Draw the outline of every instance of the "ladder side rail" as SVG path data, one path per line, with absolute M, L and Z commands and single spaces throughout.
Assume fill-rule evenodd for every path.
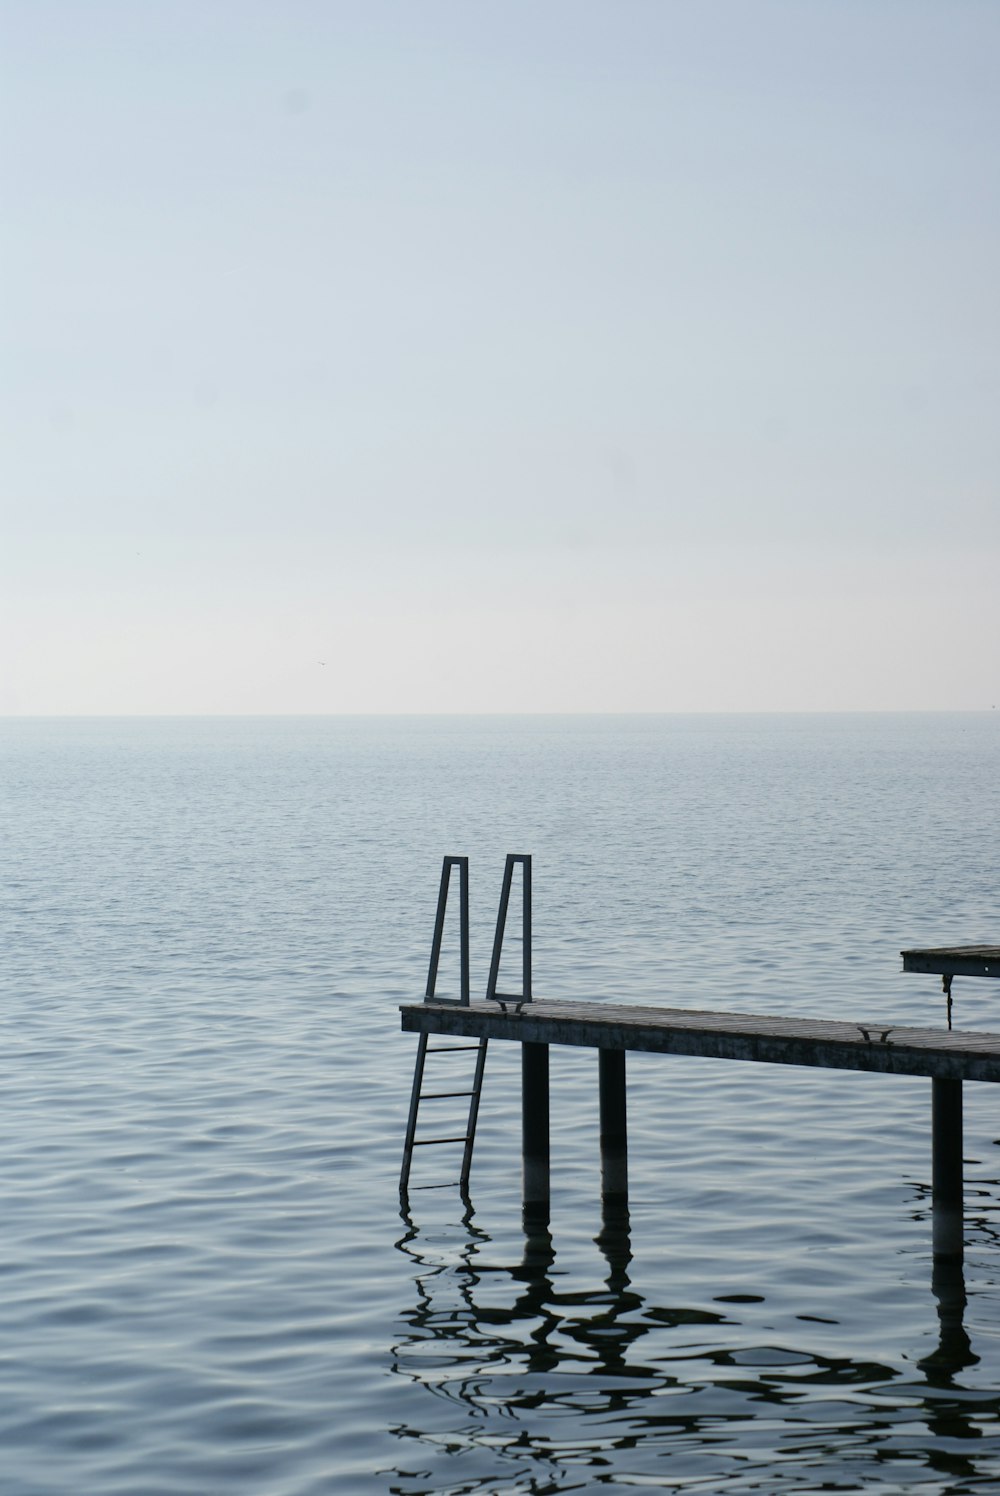
M 412 1161 L 425 1058 L 428 1044 L 428 1035 L 422 1032 L 419 1036 L 413 1081 L 400 1177 L 400 1192 L 406 1192 Z
M 470 948 L 469 925 L 469 860 L 467 856 L 458 859 L 459 864 L 460 884 L 460 1005 L 470 1006 Z
M 480 1042 L 470 1100 L 467 1129 L 460 1176 L 460 1188 L 465 1191 L 468 1186 L 477 1125 L 480 1101 L 484 1077 L 488 1040 L 484 1038 Z
M 491 963 L 486 992 L 487 999 L 495 1000 L 509 902 L 511 890 L 514 860 L 514 854 L 507 854 L 502 884 Z
M 516 1003 L 518 1007 L 532 1000 L 532 969 L 531 854 L 507 854 L 504 871 L 486 998 L 503 1004 L 508 1001 Z M 520 996 L 498 993 L 497 987 L 515 864 L 522 866 L 522 992 Z
M 531 855 L 523 855 L 522 860 L 522 888 L 523 898 L 522 921 L 522 990 L 525 1003 L 532 1000 L 532 914 Z

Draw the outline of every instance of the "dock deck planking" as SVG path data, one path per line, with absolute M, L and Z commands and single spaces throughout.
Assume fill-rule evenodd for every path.
M 644 1052 L 957 1080 L 1000 1082 L 1000 1034 L 893 1025 L 884 1021 L 858 1022 L 627 1005 L 609 1002 L 544 1000 L 524 1007 L 519 1015 L 501 1013 L 493 1003 L 475 1002 L 466 1007 L 423 1002 L 401 1005 L 402 1030 L 475 1038 Z

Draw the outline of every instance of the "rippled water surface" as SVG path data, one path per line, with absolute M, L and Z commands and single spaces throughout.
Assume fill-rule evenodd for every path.
M 525 1229 L 520 1212 L 518 1053 L 492 1045 L 469 1200 L 459 1197 L 454 1150 L 421 1150 L 404 1213 L 396 1185 L 415 1041 L 399 1033 L 398 1003 L 422 995 L 441 854 L 471 855 L 474 991 L 483 989 L 504 852 L 535 854 L 535 995 L 938 1024 L 944 1019 L 937 979 L 901 975 L 898 951 L 908 945 L 1000 941 L 1000 720 L 994 713 L 962 716 L 519 719 L 8 720 L 0 724 L 2 1115 L 0 1273 L 0 1488 L 5 1493 L 478 1496 L 655 1490 L 713 1493 L 985 1492 L 1000 1482 L 1000 1099 L 988 1085 L 966 1087 L 967 1241 L 964 1275 L 932 1270 L 929 1211 L 929 1081 L 630 1055 L 630 1207 L 601 1216 L 593 1054 L 553 1051 L 553 1199 L 550 1230 Z M 1000 1029 L 1000 986 L 956 982 L 958 1026 Z

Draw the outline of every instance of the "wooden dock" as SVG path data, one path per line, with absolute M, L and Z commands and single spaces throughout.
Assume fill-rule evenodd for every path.
M 952 985 L 953 976 L 1000 977 L 1000 946 L 941 947 L 902 951 L 904 970 L 941 974 L 947 999 L 947 1030 L 887 1024 L 877 1020 L 851 1022 L 574 1001 L 531 1001 L 531 855 L 511 852 L 506 858 L 486 1001 L 470 1002 L 469 972 L 468 857 L 447 855 L 443 861 L 425 1001 L 401 1005 L 402 1028 L 419 1036 L 400 1180 L 401 1194 L 406 1192 L 414 1147 L 432 1142 L 464 1145 L 460 1184 L 467 1186 L 488 1043 L 497 1039 L 522 1045 L 522 1188 L 525 1211 L 547 1219 L 550 1193 L 549 1050 L 552 1044 L 597 1049 L 602 1193 L 605 1203 L 628 1199 L 626 1059 L 627 1051 L 930 1078 L 931 1086 L 933 1249 L 936 1258 L 960 1261 L 963 1254 L 962 1086 L 965 1081 L 1000 1082 L 1000 1034 L 952 1031 Z M 424 1065 L 431 1035 L 467 1040 L 478 1050 L 474 1080 L 467 1089 L 424 1092 Z M 435 995 L 452 870 L 459 869 L 460 998 L 444 1001 Z M 500 993 L 497 985 L 515 869 L 522 871 L 521 990 L 515 995 Z M 467 1098 L 469 1119 L 462 1135 L 416 1139 L 418 1112 L 422 1099 Z
M 606 1002 L 548 1001 L 529 1003 L 518 1014 L 500 1011 L 495 1001 L 449 1004 L 432 1001 L 401 1005 L 402 1029 L 409 1032 L 474 1040 L 512 1041 L 522 1045 L 522 1132 L 523 1196 L 526 1209 L 547 1210 L 549 1191 L 549 1045 L 564 1045 L 597 1049 L 602 1187 L 606 1200 L 627 1196 L 627 1131 L 625 1057 L 627 1051 L 925 1077 L 932 1081 L 932 1181 L 934 1254 L 939 1257 L 962 1258 L 962 1082 L 1000 1082 L 1000 1034 L 887 1025 L 877 1020 L 850 1022 L 622 1005 Z

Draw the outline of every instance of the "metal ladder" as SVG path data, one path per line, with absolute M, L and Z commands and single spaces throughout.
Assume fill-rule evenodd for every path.
M 468 1187 L 488 1045 L 485 1037 L 474 1044 L 429 1045 L 429 1035 L 420 1033 L 418 1045 L 400 1178 L 400 1193 L 406 1196 L 414 1147 L 460 1143 L 464 1145 L 459 1184 L 464 1193 Z M 506 1015 L 510 1003 L 516 1015 L 532 998 L 531 856 L 527 854 L 507 854 L 486 996 L 499 1004 Z M 469 962 L 469 858 L 446 855 L 443 862 L 425 1000 L 469 1007 L 470 997 Z M 435 997 L 439 961 L 442 947 L 452 867 L 458 867 L 460 882 L 460 998 L 446 999 Z M 514 869 L 520 863 L 522 874 L 522 990 L 520 994 L 499 993 L 497 989 Z M 474 1050 L 478 1053 L 471 1088 L 427 1092 L 422 1089 L 427 1054 L 451 1054 Z M 416 1134 L 420 1104 L 424 1100 L 469 1099 L 465 1134 L 417 1139 Z
M 462 1142 L 464 1146 L 459 1184 L 464 1192 L 468 1187 L 478 1114 L 484 1076 L 488 1041 L 483 1039 L 474 1044 L 429 1045 L 427 1033 L 419 1036 L 400 1178 L 400 1190 L 403 1195 L 407 1191 L 414 1147 Z M 425 1000 L 440 1002 L 452 1001 L 459 1006 L 468 1006 L 470 993 L 469 962 L 468 858 L 445 856 L 443 863 Z M 443 938 L 451 871 L 456 865 L 460 871 L 460 998 L 456 1000 L 436 998 L 435 994 L 439 961 Z M 441 1100 L 450 1098 L 469 1098 L 469 1107 L 465 1134 L 442 1137 L 416 1138 L 420 1102 L 424 1100 Z M 477 1055 L 471 1089 L 423 1091 L 425 1062 L 428 1054 L 453 1054 L 475 1050 Z

